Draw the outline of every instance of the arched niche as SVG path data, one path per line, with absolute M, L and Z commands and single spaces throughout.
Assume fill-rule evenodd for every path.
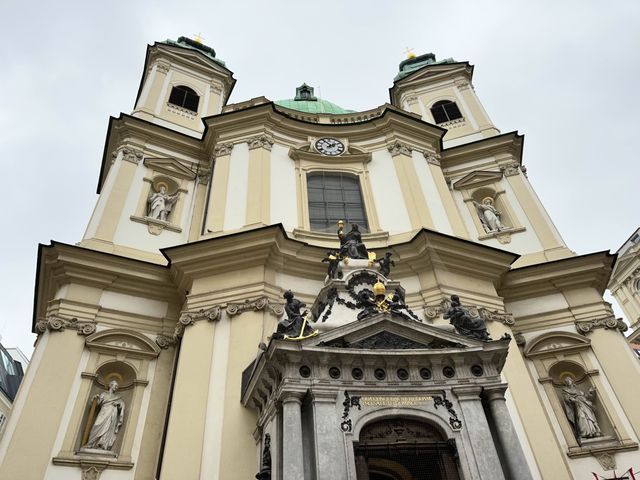
M 603 378 L 589 339 L 576 333 L 564 331 L 554 331 L 537 336 L 528 342 L 524 352 L 525 357 L 534 364 L 537 382 L 547 398 L 551 410 L 550 414 L 554 415 L 568 449 L 568 457 L 583 456 L 604 445 L 613 450 L 629 448 L 633 443 L 629 438 L 616 411 L 617 399 L 610 395 L 607 380 Z M 594 415 L 600 431 L 599 435 L 583 437 L 577 427 L 576 415 L 578 409 L 582 409 L 581 415 Z M 565 383 L 568 377 L 571 384 Z
M 83 365 L 71 414 L 65 427 L 66 431 L 60 451 L 52 462 L 57 465 L 74 466 L 83 468 L 98 464 L 101 468 L 126 470 L 132 468 L 136 460 L 132 455 L 134 441 L 137 426 L 147 413 L 143 408 L 143 394 L 146 388 L 150 388 L 149 383 L 156 360 L 161 350 L 151 338 L 138 332 L 124 328 L 99 330 L 86 338 Z M 100 395 L 106 396 L 109 392 L 110 383 L 115 380 L 117 384 L 116 394 L 119 398 L 123 410 L 122 421 L 110 450 L 103 452 L 94 452 L 88 456 L 85 447 L 93 425 L 101 407 L 98 400 Z

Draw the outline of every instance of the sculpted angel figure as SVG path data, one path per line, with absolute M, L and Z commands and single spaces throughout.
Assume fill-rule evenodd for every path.
M 480 204 L 479 202 L 473 201 L 482 224 L 486 232 L 488 233 L 501 230 L 505 228 L 500 219 L 501 213 L 493 206 L 494 200 L 490 197 L 485 197 Z
M 166 193 L 166 187 L 162 184 L 159 191 L 150 195 L 148 199 L 148 217 L 163 221 L 167 221 L 167 217 L 177 199 L 179 194 L 170 195 Z
M 595 397 L 595 389 L 593 386 L 586 394 L 578 389 L 570 376 L 566 376 L 564 380 L 564 385 L 562 388 L 563 404 L 567 417 L 571 424 L 578 439 L 598 437 L 602 435 L 595 413 L 595 406 L 593 401 Z
M 116 380 L 112 380 L 109 384 L 109 389 L 107 392 L 98 394 L 95 397 L 99 409 L 90 432 L 88 442 L 81 448 L 90 449 L 111 450 L 116 440 L 119 430 L 123 423 L 125 404 L 121 397 L 116 394 L 119 385 Z

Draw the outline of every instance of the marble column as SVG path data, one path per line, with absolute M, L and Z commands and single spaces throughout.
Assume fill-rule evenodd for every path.
M 506 385 L 496 385 L 498 386 L 485 387 L 484 392 L 489 403 L 490 411 L 500 442 L 511 478 L 521 480 L 532 480 L 532 476 L 526 459 L 506 405 L 505 397 Z
M 479 480 L 505 480 L 501 465 L 480 398 L 480 394 L 483 389 L 479 386 L 465 386 L 452 389 L 458 400 L 462 411 L 463 423 L 462 427 L 469 439 L 471 450 L 466 452 L 469 459 L 474 458 Z
M 343 440 L 343 434 L 339 425 L 340 412 L 336 410 L 337 396 L 337 391 L 320 391 L 316 389 L 311 391 L 313 411 L 315 458 L 315 471 L 317 479 L 336 479 L 346 478 L 346 461 Z
M 302 440 L 302 428 L 301 407 L 303 394 L 298 392 L 284 392 L 282 399 L 283 431 L 283 437 L 282 441 L 283 453 L 282 457 L 283 461 L 282 469 L 283 475 L 282 480 L 300 480 L 304 479 L 304 470 Z

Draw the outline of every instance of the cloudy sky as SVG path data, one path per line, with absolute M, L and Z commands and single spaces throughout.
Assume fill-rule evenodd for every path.
M 72 244 L 80 240 L 97 198 L 95 192 L 108 117 L 131 111 L 142 72 L 146 45 L 155 41 L 200 33 L 239 80 L 230 101 L 235 102 L 262 95 L 273 100 L 292 97 L 296 86 L 305 82 L 320 89 L 321 96 L 345 108 L 365 110 L 388 101 L 388 91 L 407 46 L 419 54 L 430 52 L 475 64 L 474 86 L 493 122 L 504 132 L 516 130 L 526 135 L 524 159 L 530 180 L 569 245 L 577 254 L 617 249 L 638 226 L 637 199 L 639 173 L 636 140 L 640 132 L 639 57 L 640 43 L 640 1 L 477 1 L 285 0 L 168 2 L 164 1 L 57 2 L 41 1 L 4 4 L 0 21 L 3 39 L 0 45 L 0 165 L 3 173 L 0 247 L 0 332 L 4 346 L 17 346 L 30 355 L 35 336 L 30 333 L 37 246 L 52 239 Z

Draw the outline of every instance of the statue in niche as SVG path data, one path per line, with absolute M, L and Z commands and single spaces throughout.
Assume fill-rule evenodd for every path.
M 585 438 L 592 438 L 602 436 L 598 422 L 596 418 L 594 401 L 595 397 L 595 388 L 591 387 L 587 393 L 583 392 L 576 387 L 571 376 L 564 377 L 564 384 L 562 388 L 563 406 L 568 419 L 571 424 L 579 442 Z
M 392 266 L 395 266 L 395 261 L 391 260 L 392 252 L 386 252 L 385 256 L 380 259 L 376 260 L 376 262 L 379 266 L 380 272 L 383 276 L 388 277 Z
M 332 279 L 337 278 L 338 274 L 339 275 L 337 270 L 340 259 L 338 252 L 334 250 L 327 251 L 327 256 L 321 262 L 328 262 L 328 267 L 327 278 Z
M 290 289 L 283 294 L 286 301 L 284 308 L 287 317 L 279 321 L 276 332 L 272 337 L 276 339 L 286 339 L 299 340 L 316 335 L 318 332 L 312 329 L 306 316 L 310 313 L 306 310 L 302 311 L 307 305 L 295 298 Z
M 444 313 L 443 318 L 449 320 L 459 334 L 484 341 L 491 340 L 487 331 L 485 322 L 482 318 L 472 315 L 469 310 L 461 306 L 460 300 L 457 295 L 451 295 L 451 307 Z
M 490 197 L 485 197 L 480 204 L 479 202 L 473 201 L 477 211 L 480 220 L 487 234 L 488 233 L 497 232 L 505 228 L 500 219 L 501 214 L 494 206 L 494 200 Z
M 270 434 L 266 434 L 264 440 L 264 445 L 263 449 L 261 471 L 254 477 L 258 480 L 271 480 L 271 462 L 272 464 L 270 448 L 271 442 L 271 438 Z
M 125 404 L 121 397 L 115 394 L 119 386 L 117 380 L 112 380 L 109 384 L 109 388 L 107 392 L 98 394 L 94 397 L 91 413 L 95 408 L 99 408 L 98 412 L 93 420 L 93 424 L 90 431 L 87 443 L 81 449 L 93 449 L 109 451 L 111 450 L 115 442 L 120 429 L 123 423 L 124 416 Z M 89 422 L 92 416 L 90 412 Z
M 366 247 L 362 241 L 361 233 L 357 224 L 352 224 L 352 229 L 341 238 L 341 243 L 340 254 L 342 258 L 361 259 L 369 259 L 369 256 Z M 339 231 L 339 238 L 340 236 L 340 229 Z M 342 242 L 343 238 L 345 242 Z
M 148 201 L 148 212 L 147 216 L 150 218 L 166 222 L 169 214 L 174 204 L 178 198 L 179 194 L 177 191 L 173 196 L 166 193 L 167 189 L 166 185 L 163 183 L 159 183 L 159 190 L 149 196 Z

